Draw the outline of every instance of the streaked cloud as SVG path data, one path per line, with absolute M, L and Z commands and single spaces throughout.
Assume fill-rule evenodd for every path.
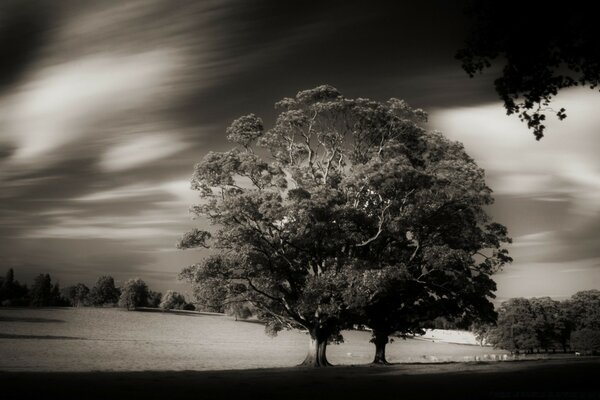
M 500 297 L 523 295 L 530 296 L 554 295 L 566 296 L 579 289 L 597 287 L 600 277 L 600 161 L 597 156 L 600 146 L 597 136 L 597 128 L 600 124 L 600 115 L 596 111 L 600 106 L 600 96 L 587 90 L 578 89 L 561 93 L 556 100 L 556 107 L 566 106 L 569 117 L 564 122 L 552 121 L 548 123 L 548 135 L 538 142 L 518 119 L 508 117 L 499 103 L 471 107 L 436 110 L 432 113 L 432 124 L 451 138 L 463 142 L 467 150 L 486 171 L 488 184 L 501 201 L 499 205 L 491 207 L 490 211 L 499 217 L 513 235 L 514 242 L 510 250 L 515 262 L 497 277 Z
M 83 136 L 97 132 L 97 126 L 121 113 L 142 107 L 150 107 L 157 95 L 161 93 L 161 86 L 166 83 L 177 67 L 176 54 L 169 50 L 156 50 L 151 52 L 131 55 L 120 55 L 112 54 L 96 55 L 41 70 L 15 94 L 5 100 L 6 104 L 2 117 L 4 127 L 3 138 L 16 147 L 10 161 L 18 164 L 31 163 L 35 158 L 37 166 L 42 161 L 50 161 L 60 159 L 54 151 Z
M 102 169 L 108 172 L 113 172 L 135 168 L 154 161 L 173 155 L 186 148 L 186 144 L 178 134 L 147 134 L 132 137 L 110 148 L 105 152 L 100 161 L 100 165 Z
M 197 194 L 190 190 L 189 178 L 195 165 L 207 151 L 227 149 L 224 130 L 235 117 L 251 112 L 259 114 L 268 126 L 274 117 L 273 102 L 324 82 L 334 85 L 349 97 L 401 98 L 430 112 L 431 126 L 464 143 L 469 152 L 485 170 L 498 202 L 489 210 L 513 234 L 515 263 L 498 276 L 499 295 L 550 295 L 598 284 L 600 245 L 600 145 L 596 131 L 600 123 L 598 94 L 579 90 L 562 93 L 552 107 L 566 106 L 570 117 L 560 123 L 550 123 L 547 137 L 538 143 L 517 119 L 506 116 L 491 87 L 492 74 L 469 80 L 452 57 L 461 42 L 458 11 L 440 0 L 435 7 L 421 2 L 373 7 L 365 2 L 324 3 L 315 8 L 291 2 L 187 1 L 135 0 L 125 2 L 37 2 L 18 6 L 16 17 L 6 16 L 10 26 L 32 39 L 15 44 L 0 62 L 0 120 L 0 264 L 14 267 L 28 279 L 40 272 L 56 273 L 63 283 L 92 282 L 98 274 L 111 273 L 120 281 L 136 273 L 161 290 L 178 286 L 176 274 L 185 265 L 198 260 L 203 253 L 174 251 L 174 243 L 181 234 L 193 226 L 206 227 L 205 220 L 190 221 L 187 208 L 197 201 Z

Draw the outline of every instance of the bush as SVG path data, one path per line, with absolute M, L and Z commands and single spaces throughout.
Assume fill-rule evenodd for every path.
M 190 311 L 195 311 L 196 309 L 195 305 L 191 303 L 187 303 L 183 306 L 183 310 Z
M 181 294 L 172 290 L 168 290 L 163 297 L 162 301 L 160 304 L 160 308 L 170 310 L 181 310 L 186 306 L 186 302 L 185 297 Z

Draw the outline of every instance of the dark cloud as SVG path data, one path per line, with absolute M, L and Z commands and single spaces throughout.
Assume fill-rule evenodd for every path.
M 0 92 L 6 90 L 20 80 L 43 47 L 47 42 L 53 19 L 52 9 L 41 2 L 31 3 L 26 3 L 19 1 L 5 1 L 0 6 Z

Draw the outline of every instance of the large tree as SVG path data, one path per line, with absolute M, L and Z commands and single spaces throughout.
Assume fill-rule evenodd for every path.
M 498 1 L 470 0 L 468 8 L 471 23 L 464 48 L 457 53 L 457 58 L 462 61 L 463 68 L 471 77 L 497 64 L 503 66 L 501 74 L 495 81 L 495 89 L 503 102 L 508 114 L 517 114 L 532 130 L 538 140 L 544 136 L 546 112 L 554 113 L 561 120 L 566 117 L 565 108 L 555 109 L 550 108 L 552 98 L 562 89 L 577 86 L 597 88 L 600 82 L 600 25 L 597 21 L 597 15 L 589 9 L 589 3 L 577 0 L 565 6 L 554 6 L 540 0 L 520 1 L 516 0 Z
M 304 365 L 328 365 L 326 354 L 327 342 L 338 338 L 341 329 L 365 318 L 364 306 L 377 304 L 371 300 L 385 298 L 376 309 L 381 310 L 388 301 L 399 310 L 393 315 L 404 321 L 396 329 L 414 328 L 416 312 L 452 303 L 449 288 L 455 286 L 480 301 L 492 288 L 487 277 L 505 252 L 493 244 L 506 239 L 504 227 L 488 223 L 481 207 L 491 202 L 490 192 L 483 180 L 483 173 L 465 153 L 461 145 L 447 140 L 439 133 L 426 131 L 418 125 L 426 115 L 395 98 L 383 103 L 361 98 L 346 99 L 333 87 L 325 85 L 298 93 L 294 98 L 286 98 L 275 105 L 281 110 L 272 129 L 265 130 L 261 119 L 251 114 L 235 120 L 226 132 L 236 147 L 223 153 L 210 152 L 195 168 L 191 186 L 200 192 L 202 202 L 191 209 L 195 215 L 206 218 L 215 225 L 216 235 L 197 229 L 185 234 L 178 246 L 182 248 L 213 246 L 218 251 L 182 273 L 195 284 L 196 292 L 214 294 L 215 288 L 225 288 L 224 302 L 251 302 L 272 333 L 284 328 L 300 328 L 310 333 L 310 346 Z M 390 296 L 375 296 L 366 302 L 353 300 L 352 292 L 363 293 L 371 287 L 385 287 Z M 496 254 L 480 255 L 480 264 L 474 263 L 474 256 L 486 244 L 497 248 Z M 459 299 L 453 307 L 464 304 Z

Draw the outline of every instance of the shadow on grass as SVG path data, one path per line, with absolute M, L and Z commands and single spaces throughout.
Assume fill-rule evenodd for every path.
M 58 319 L 54 319 L 34 317 L 26 317 L 0 316 L 0 322 L 17 322 L 40 323 L 62 323 L 66 322 L 66 321 Z
M 135 309 L 136 312 L 146 312 L 163 313 L 170 314 L 196 317 L 201 316 L 211 316 L 222 317 L 227 316 L 222 313 L 206 312 L 195 311 L 179 310 L 167 310 L 158 308 L 140 307 Z
M 254 319 L 236 319 L 235 322 L 253 323 L 256 324 L 264 325 L 265 323 L 262 321 Z
M 597 383 L 597 373 L 600 363 L 599 359 L 570 361 L 533 361 L 529 363 L 467 366 L 457 365 L 418 366 L 408 365 L 374 368 L 363 366 L 342 366 L 327 368 L 310 368 L 304 367 L 269 369 L 214 371 L 156 371 L 134 372 L 66 372 L 62 373 L 42 372 L 0 372 L 0 385 L 4 399 L 42 398 L 47 399 L 130 399 L 134 398 L 151 399 L 190 399 L 191 394 L 198 393 L 205 399 L 307 399 L 420 399 L 494 399 L 503 398 L 594 399 L 600 398 Z
M 32 335 L 14 334 L 0 333 L 0 339 L 42 339 L 47 340 L 45 339 L 62 340 L 86 340 L 85 338 L 79 337 L 63 336 L 41 335 Z

